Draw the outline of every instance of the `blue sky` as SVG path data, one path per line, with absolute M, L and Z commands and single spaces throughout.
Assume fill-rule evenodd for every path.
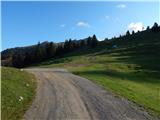
M 64 2 L 56 2 L 52 1 L 48 2 L 35 2 L 31 1 L 29 2 L 2 2 L 2 50 L 8 48 L 24 46 L 35 44 L 39 41 L 41 42 L 46 41 L 61 42 L 66 40 L 70 38 L 74 39 L 78 39 L 85 38 L 94 34 L 100 39 L 109 38 L 123 34 L 128 30 L 141 30 L 143 26 L 152 26 L 154 22 L 159 22 L 159 2 L 117 2 L 113 1 L 107 2 Z

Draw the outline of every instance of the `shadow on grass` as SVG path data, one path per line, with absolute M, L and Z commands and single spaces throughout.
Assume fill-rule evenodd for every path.
M 54 64 L 65 63 L 73 61 L 71 60 L 73 59 L 65 58 L 53 58 L 49 60 L 48 60 L 38 63 L 36 63 L 29 66 L 42 66 Z
M 99 44 L 98 46 L 93 48 L 89 47 L 86 47 L 80 48 L 77 50 L 70 53 L 68 53 L 60 57 L 65 57 L 76 56 L 87 55 L 91 55 L 100 51 L 104 50 L 106 47 L 107 46 L 103 44 Z
M 115 63 L 116 62 L 130 64 L 135 64 L 139 66 L 143 69 L 147 70 L 160 72 L 160 42 L 156 44 L 149 44 L 145 45 L 147 44 L 142 45 L 129 48 L 119 49 L 111 51 L 107 51 L 103 52 L 98 55 L 111 54 L 112 57 L 116 57 Z M 107 63 L 108 63 L 107 59 L 106 62 Z M 105 64 L 105 61 L 101 61 L 104 62 Z M 112 64 L 112 61 L 111 62 Z
M 108 70 L 92 70 L 88 71 L 82 71 L 74 72 L 74 74 L 81 75 L 89 75 L 98 76 L 111 77 L 115 79 L 116 80 L 128 80 L 140 83 L 146 83 L 146 82 L 154 84 L 160 83 L 160 80 L 157 78 L 160 78 L 160 77 L 159 73 L 158 75 L 157 72 L 146 72 L 142 71 L 144 72 L 141 71 L 129 72 L 128 73 Z

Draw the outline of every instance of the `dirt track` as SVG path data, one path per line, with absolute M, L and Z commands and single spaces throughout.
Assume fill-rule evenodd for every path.
M 95 84 L 88 80 L 78 76 L 72 74 L 63 69 L 28 69 L 26 70 L 35 74 L 38 80 L 38 84 L 37 93 L 36 97 L 32 105 L 29 110 L 28 110 L 24 116 L 24 120 L 151 120 L 151 118 L 147 113 L 147 112 L 140 110 L 140 108 L 135 105 L 127 100 L 126 99 L 117 97 L 111 93 L 105 90 L 101 87 Z

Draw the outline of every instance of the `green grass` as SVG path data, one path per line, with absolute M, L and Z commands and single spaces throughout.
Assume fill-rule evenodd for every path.
M 143 106 L 147 109 L 153 114 L 156 115 L 160 115 L 160 95 L 159 97 L 160 91 L 160 83 L 159 76 L 155 74 L 156 76 L 154 79 L 153 74 L 148 74 L 143 71 L 139 72 L 133 70 L 133 71 L 128 70 L 128 71 L 124 68 L 126 70 L 118 70 L 111 67 L 106 67 L 106 69 L 103 68 L 98 65 L 96 65 L 94 66 L 89 67 L 85 68 L 81 68 L 73 70 L 71 71 L 76 74 L 89 79 L 101 85 L 105 88 L 112 91 L 133 101 L 138 104 Z M 116 64 L 116 66 L 122 67 L 124 67 L 124 65 L 122 64 L 120 65 Z
M 32 66 L 45 67 L 60 67 L 65 68 L 74 73 L 83 77 L 87 78 L 92 81 L 102 86 L 106 89 L 111 91 L 132 101 L 148 110 L 151 114 L 160 117 L 160 40 L 159 42 L 160 34 L 158 33 L 152 33 L 142 32 L 144 33 L 139 33 L 134 36 L 128 40 L 128 38 L 123 40 L 107 41 L 107 44 L 104 42 L 96 48 L 92 49 L 85 48 L 65 55 L 60 58 L 55 58 Z M 119 47 L 116 49 L 112 49 L 111 46 L 116 43 Z
M 17 120 L 22 119 L 24 112 L 27 110 L 33 99 L 34 98 L 36 85 L 34 76 L 33 75 L 28 73 L 29 72 L 21 71 L 18 69 L 6 67 L 2 67 L 1 72 L 1 93 L 2 97 L 1 102 L 1 110 L 2 120 Z M 24 99 L 20 101 L 20 96 L 24 97 L 22 98 Z
M 95 55 L 90 55 L 81 57 L 81 59 L 85 61 L 83 63 L 80 59 L 80 58 L 73 60 L 73 62 L 72 63 L 80 61 L 81 65 L 82 63 L 87 65 L 89 66 L 75 67 L 67 67 L 69 70 L 76 74 L 84 77 L 103 86 L 103 87 L 116 93 L 119 95 L 123 96 L 132 101 L 140 105 L 145 107 L 148 111 L 154 115 L 159 116 L 160 116 L 160 77 L 159 64 L 155 64 L 160 60 L 160 57 L 156 56 L 151 56 L 143 54 L 138 53 L 134 55 L 128 54 L 124 54 L 127 52 L 125 51 L 117 52 L 119 51 L 115 52 L 113 52 L 106 54 Z M 67 63 L 67 65 L 71 65 L 71 63 Z M 129 50 L 126 51 L 129 52 Z

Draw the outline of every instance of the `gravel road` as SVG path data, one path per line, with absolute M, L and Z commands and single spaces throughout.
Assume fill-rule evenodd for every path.
M 146 112 L 131 102 L 123 98 L 118 97 L 112 93 L 103 89 L 102 87 L 97 85 L 86 79 L 72 74 L 63 69 L 53 69 L 37 68 L 32 69 L 25 69 L 34 74 L 37 78 L 38 84 L 36 97 L 32 105 L 29 110 L 25 113 L 24 118 L 26 120 L 152 120 L 152 117 Z

